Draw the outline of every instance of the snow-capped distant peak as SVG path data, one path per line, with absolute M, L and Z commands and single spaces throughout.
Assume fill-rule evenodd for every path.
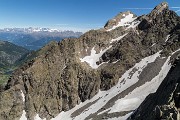
M 56 29 L 47 28 L 35 27 L 37 28 L 31 27 L 27 27 L 29 28 L 8 28 L 0 29 L 0 31 L 5 32 L 20 32 L 29 33 L 42 32 L 64 32 L 62 30 Z

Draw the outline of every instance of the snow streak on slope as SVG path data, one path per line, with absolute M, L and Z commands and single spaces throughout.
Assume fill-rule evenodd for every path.
M 109 47 L 103 50 L 102 50 L 98 53 L 96 53 L 94 46 L 91 51 L 91 54 L 88 56 L 83 57 L 85 58 L 80 58 L 81 62 L 86 62 L 94 69 L 96 69 L 102 64 L 98 65 L 97 66 L 96 62 L 99 61 L 99 59 L 106 51 L 112 47 L 113 46 L 109 46 Z
M 159 52 L 155 54 L 150 56 L 143 59 L 132 68 L 125 72 L 119 80 L 118 84 L 110 89 L 111 90 L 105 91 L 101 91 L 91 99 L 84 102 L 78 105 L 72 109 L 66 112 L 62 112 L 56 117 L 51 120 L 83 120 L 90 115 L 97 112 L 99 110 L 110 100 L 117 95 L 133 85 L 139 81 L 139 76 L 145 67 L 150 63 L 154 62 L 156 59 L 156 58 L 160 56 L 160 52 Z M 90 103 L 95 102 L 93 101 L 97 101 L 89 107 L 85 109 L 82 113 L 77 116 L 73 118 L 71 118 L 71 114 L 73 113 L 80 108 L 84 106 L 88 103 Z M 129 100 L 127 100 L 133 98 L 133 103 L 137 103 L 137 101 L 139 105 L 139 98 L 137 98 L 130 97 L 123 102 L 126 104 L 128 104 Z M 138 70 L 134 72 L 133 71 L 133 69 L 137 69 Z M 132 74 L 132 71 L 133 73 L 133 75 L 132 76 L 129 74 Z M 135 105 L 133 108 L 137 108 Z M 147 91 L 147 95 L 148 93 L 150 91 Z M 118 109 L 122 110 L 119 108 L 118 108 Z M 124 107 L 125 109 L 125 106 Z
M 167 42 L 169 39 L 170 35 L 167 35 L 165 42 Z
M 106 30 L 109 31 L 110 31 L 117 28 L 117 27 L 124 26 L 124 27 L 129 26 L 131 25 L 131 21 L 132 23 L 136 18 L 137 17 L 133 18 L 134 16 L 134 15 L 130 13 L 131 14 L 129 14 L 125 16 L 125 13 L 124 15 L 125 17 L 121 19 L 119 23 L 115 26 L 114 26 L 110 29 Z M 133 22 L 133 24 L 134 24 L 134 23 Z
M 23 101 L 24 103 L 25 101 L 25 96 L 23 92 L 22 91 L 21 89 L 21 94 Z
M 127 33 L 123 35 L 111 40 L 110 43 L 112 43 L 116 41 L 119 41 L 120 40 L 128 34 L 129 33 Z
M 25 109 L 24 111 L 23 109 L 23 113 L 20 119 L 21 120 L 27 120 L 26 113 Z M 21 94 L 23 102 L 25 102 L 25 96 L 22 90 L 21 89 Z
M 23 113 L 20 119 L 21 120 L 27 120 L 26 113 L 25 109 L 24 111 L 23 109 Z M 41 119 L 38 114 L 34 117 L 34 120 L 47 120 L 45 119 Z M 25 101 L 25 96 L 22 90 L 21 89 L 21 94 L 23 101 L 24 103 Z
M 24 109 L 23 112 L 23 113 L 20 119 L 21 120 L 27 120 L 26 113 Z
M 150 93 L 152 93 L 156 92 L 157 89 L 168 73 L 171 67 L 171 66 L 170 62 L 169 64 L 170 58 L 169 56 L 168 58 L 162 67 L 161 70 L 158 75 L 153 78 L 150 82 L 147 82 L 143 85 L 135 89 L 130 93 L 123 98 L 116 101 L 114 105 L 110 108 L 108 109 L 110 110 L 109 113 L 124 111 L 127 111 L 134 110 L 139 107 L 139 106 Z
M 172 53 L 171 54 L 171 55 L 175 54 L 175 53 L 180 51 L 180 49 L 178 49 Z

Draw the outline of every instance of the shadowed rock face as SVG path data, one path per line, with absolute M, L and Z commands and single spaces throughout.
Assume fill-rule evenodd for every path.
M 102 115 L 98 115 L 103 109 L 107 109 L 112 106 L 115 101 L 124 97 L 138 87 L 151 80 L 157 74 L 167 58 L 173 52 L 180 48 L 179 36 L 180 32 L 180 18 L 175 12 L 168 10 L 166 2 L 156 7 L 150 14 L 139 17 L 135 20 L 140 22 L 134 27 L 128 27 L 120 26 L 112 30 L 107 30 L 112 28 L 109 22 L 104 29 L 96 30 L 92 30 L 86 33 L 79 38 L 64 39 L 62 42 L 53 42 L 47 45 L 38 51 L 39 56 L 38 56 L 28 63 L 15 71 L 6 86 L 6 88 L 0 95 L 1 99 L 0 104 L 0 118 L 10 120 L 14 118 L 18 120 L 21 116 L 24 109 L 26 111 L 26 115 L 29 120 L 33 120 L 37 113 L 41 118 L 45 118 L 48 120 L 58 115 L 60 112 L 70 110 L 78 104 L 92 98 L 94 96 L 101 90 L 108 90 L 115 86 L 123 74 L 129 69 L 144 58 L 154 54 L 161 50 L 161 56 L 153 63 L 148 65 L 144 70 L 139 77 L 139 82 L 138 82 L 112 98 L 108 103 L 95 113 L 87 117 L 86 119 L 100 119 L 104 116 L 110 118 L 122 116 L 133 111 L 123 111 L 119 113 L 109 114 L 106 112 Z M 92 68 L 88 62 L 80 62 L 83 58 L 99 54 L 106 49 L 107 49 L 98 59 L 98 61 L 93 61 L 95 58 L 88 60 L 100 66 L 96 69 Z M 72 114 L 74 116 L 81 114 L 84 109 L 97 101 L 90 103 Z M 116 18 L 120 20 L 119 16 L 124 17 L 121 12 Z M 25 101 L 23 102 L 21 89 L 25 97 Z M 158 15 L 154 12 L 157 8 L 159 10 Z M 12 106 L 15 107 L 16 112 L 11 110 Z M 11 104 L 13 98 L 17 100 Z M 129 26 L 134 25 L 133 21 Z M 112 23 L 113 25 L 117 25 L 117 23 Z M 174 55 L 172 59 L 178 55 Z M 122 83 L 127 81 L 123 80 Z M 162 60 L 161 57 L 165 57 Z M 8 96 L 10 99 L 6 99 Z M 124 35 L 124 37 L 119 37 Z
M 180 95 L 179 97 L 180 89 L 180 60 L 176 60 L 173 66 L 168 74 L 156 92 L 156 93 L 149 95 L 145 100 L 140 106 L 128 120 L 145 120 L 143 119 L 150 120 L 155 120 L 166 119 L 164 120 L 171 119 L 177 120 L 179 119 L 180 101 Z

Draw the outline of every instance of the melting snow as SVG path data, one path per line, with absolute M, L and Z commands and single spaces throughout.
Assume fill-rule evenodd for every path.
M 136 18 L 137 17 L 133 18 L 135 16 L 132 14 L 130 14 L 125 16 L 124 15 L 124 19 L 123 17 L 118 24 L 119 25 L 114 26 L 110 29 L 106 30 L 109 31 L 110 31 L 117 28 L 117 27 L 124 26 L 131 26 L 131 22 L 133 22 Z M 132 26 L 133 28 L 134 24 L 134 22 Z
M 52 119 L 50 120 L 83 120 L 91 114 L 95 113 L 103 107 L 107 102 L 118 94 L 125 90 L 137 82 L 138 82 L 140 73 L 141 73 L 146 66 L 150 63 L 154 62 L 156 59 L 156 58 L 160 56 L 160 52 L 150 56 L 143 59 L 138 63 L 136 63 L 134 67 L 125 72 L 119 80 L 118 84 L 111 88 L 110 90 L 106 91 L 101 91 L 91 99 L 84 102 L 78 105 L 70 110 L 65 112 L 61 112 L 59 115 Z M 127 109 L 134 109 L 137 108 L 140 103 L 140 100 L 144 100 L 145 97 L 143 97 L 143 99 L 142 99 L 138 97 L 142 96 L 142 92 L 144 92 L 147 94 L 145 95 L 146 97 L 149 93 L 149 90 L 145 91 L 141 88 L 146 88 L 144 87 L 140 87 L 135 91 L 138 91 L 138 95 L 134 97 L 135 93 L 132 92 L 132 93 L 128 95 L 128 97 L 120 100 L 124 102 L 122 103 L 118 103 L 118 100 L 116 103 L 120 105 L 124 105 L 123 107 Z M 79 115 L 74 118 L 71 118 L 71 114 L 80 108 L 84 106 L 88 103 L 95 101 L 95 100 L 99 100 L 98 101 L 86 109 Z M 131 77 L 130 74 L 134 68 L 138 69 Z M 169 71 L 163 68 L 164 71 L 160 73 L 164 74 L 167 72 Z M 137 104 L 130 108 L 130 107 L 128 103 L 133 104 Z M 122 110 L 119 105 L 117 111 Z M 153 83 L 151 87 L 148 88 L 150 88 L 154 86 L 158 87 Z M 124 83 L 121 82 L 125 79 Z M 132 101 L 130 103 L 130 99 L 134 101 Z M 144 86 L 148 87 L 147 84 Z M 128 107 L 124 106 L 127 105 L 128 105 Z M 154 81 L 158 81 L 157 79 Z M 113 105 L 112 109 L 114 107 Z M 120 118 L 117 119 L 120 120 Z M 110 110 L 112 110 L 111 108 Z M 127 115 L 126 117 L 128 117 Z M 139 95 L 141 96 L 138 96 Z
M 119 41 L 120 40 L 128 34 L 129 33 L 127 33 L 123 35 L 111 40 L 110 43 L 112 43 L 116 41 Z
M 96 69 L 102 64 L 98 65 L 95 63 L 98 62 L 100 57 L 109 49 L 113 46 L 111 46 L 105 49 L 100 51 L 100 53 L 96 53 L 95 49 L 93 48 L 95 47 L 92 48 L 91 53 L 89 56 L 85 56 L 84 58 L 80 58 L 81 62 L 86 62 L 94 69 Z

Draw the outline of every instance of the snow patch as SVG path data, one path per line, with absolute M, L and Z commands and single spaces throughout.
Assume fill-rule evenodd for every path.
M 120 40 L 128 34 L 129 33 L 127 33 L 123 35 L 111 40 L 110 43 L 112 43 L 116 41 L 119 41 Z
M 25 96 L 22 90 L 21 89 L 21 94 L 23 102 L 25 102 Z
M 169 40 L 170 36 L 171 35 L 167 35 L 165 42 L 167 42 Z
M 139 25 L 141 21 L 135 20 L 131 23 L 130 24 L 127 28 L 135 28 Z
M 27 120 L 26 113 L 24 109 L 23 112 L 23 113 L 20 119 L 18 120 Z
M 108 112 L 111 113 L 121 111 L 126 111 L 135 110 L 131 108 L 136 108 L 137 106 L 136 105 L 137 103 L 141 103 L 143 101 L 141 101 L 137 98 L 133 98 L 127 99 L 121 98 L 123 99 L 120 99 L 116 101 L 114 106 L 109 110 L 112 110 Z
M 155 43 L 150 46 L 152 47 L 157 44 Z
M 125 27 L 128 27 L 132 25 L 133 28 L 135 26 L 135 22 L 132 24 L 133 21 L 135 20 L 137 17 L 134 17 L 134 15 L 130 13 L 130 14 L 124 16 L 125 17 L 120 20 L 120 22 L 118 23 L 118 25 L 114 26 L 111 29 L 108 29 L 107 31 L 110 31 L 117 28 L 117 27 L 120 27 L 120 26 L 125 26 Z M 134 18 L 133 17 L 134 17 Z
M 172 55 L 179 51 L 180 51 L 180 47 L 179 49 L 175 51 L 172 53 L 170 54 Z
M 109 49 L 113 46 L 109 46 L 109 47 L 103 50 L 102 50 L 98 53 L 96 53 L 94 46 L 91 51 L 91 54 L 88 56 L 83 57 L 85 58 L 80 58 L 81 63 L 82 62 L 86 62 L 94 69 L 96 69 L 102 64 L 98 65 L 95 63 L 98 62 L 100 57 Z
M 34 117 L 34 120 L 46 120 L 46 118 L 42 119 L 40 118 L 38 114 Z

